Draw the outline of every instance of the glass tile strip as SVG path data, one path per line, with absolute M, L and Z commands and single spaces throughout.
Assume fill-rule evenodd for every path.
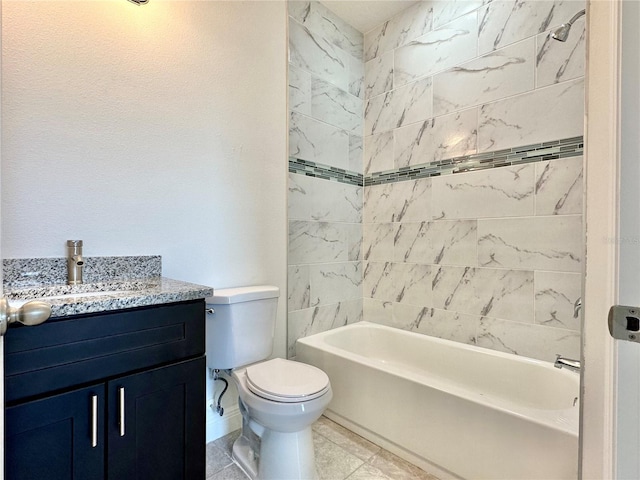
M 364 176 L 360 173 L 301 159 L 290 157 L 289 162 L 289 172 L 357 186 L 379 185 L 422 178 L 468 172 L 493 168 L 565 158 L 582 155 L 584 146 L 582 136 L 499 150 L 492 152 L 485 152 L 446 159 L 413 166 L 404 166 L 396 169 L 377 172 Z
M 363 177 L 360 173 L 347 170 L 336 167 L 320 164 L 316 162 L 290 157 L 289 160 L 289 172 L 331 181 L 335 181 L 356 186 L 363 186 Z
M 364 177 L 364 185 L 366 186 L 397 182 L 429 177 L 461 173 L 520 164 L 537 162 L 583 155 L 583 137 L 572 137 L 572 138 L 557 140 L 500 150 L 440 160 L 419 165 L 373 173 Z

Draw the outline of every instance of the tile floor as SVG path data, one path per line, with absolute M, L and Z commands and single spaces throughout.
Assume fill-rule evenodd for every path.
M 434 476 L 429 474 L 402 459 L 372 443 L 323 416 L 313 426 L 317 470 L 321 480 L 439 480 Z M 231 448 L 240 431 L 238 430 L 207 444 L 207 480 L 247 480 L 246 476 L 231 460 Z

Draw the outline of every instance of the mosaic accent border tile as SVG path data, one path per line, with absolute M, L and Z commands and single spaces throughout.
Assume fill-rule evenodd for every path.
M 291 157 L 289 161 L 289 172 L 359 186 L 370 186 L 429 177 L 446 175 L 507 166 L 551 160 L 582 155 L 584 149 L 583 136 L 569 138 L 489 152 L 463 156 L 433 162 L 374 173 L 365 177 L 359 173 Z
M 328 180 L 331 180 L 356 186 L 363 186 L 363 175 L 359 173 L 306 160 L 290 157 L 289 162 L 289 172 Z
M 461 173 L 493 168 L 578 156 L 583 154 L 583 136 L 517 147 L 496 151 L 464 156 L 413 166 L 381 172 L 374 173 L 364 178 L 364 186 L 377 185 L 421 178 Z

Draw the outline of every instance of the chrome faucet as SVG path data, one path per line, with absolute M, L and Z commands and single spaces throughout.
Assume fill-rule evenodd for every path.
M 575 372 L 579 372 L 581 368 L 581 361 L 562 357 L 560 354 L 556 354 L 556 359 L 554 365 L 554 367 L 561 369 L 562 368 L 566 368 L 570 370 Z
M 71 285 L 82 284 L 83 280 L 82 276 L 84 264 L 84 260 L 82 254 L 83 240 L 67 240 L 67 256 L 68 278 L 67 284 Z

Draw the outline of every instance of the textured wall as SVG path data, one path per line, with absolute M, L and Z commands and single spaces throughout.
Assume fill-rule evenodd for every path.
M 582 189 L 582 159 L 581 155 L 464 173 L 388 183 L 365 187 L 363 258 L 364 262 L 364 319 L 481 346 L 549 360 L 557 353 L 579 356 L 580 322 L 573 317 L 573 303 L 580 296 L 583 264 Z M 495 1 L 485 6 L 480 2 L 421 2 L 365 35 L 365 106 L 364 174 L 401 172 L 405 168 L 426 164 L 432 168 L 444 159 L 511 149 L 508 154 L 515 155 L 519 147 L 583 135 L 584 18 L 577 21 L 566 44 L 548 39 L 548 30 L 568 20 L 584 6 L 584 2 L 541 1 L 519 2 Z M 563 146 L 537 146 L 559 158 Z M 469 170 L 487 167 L 478 160 Z M 494 164 L 511 165 L 506 153 L 504 162 Z
M 85 256 L 161 254 L 164 275 L 207 284 L 217 287 L 262 282 L 276 283 L 285 291 L 286 237 L 286 14 L 284 5 L 268 2 L 152 2 L 140 8 L 126 1 L 3 3 L 3 192 L 3 255 L 8 258 L 64 255 L 67 238 L 83 238 Z M 256 18 L 263 19 L 251 28 L 242 26 Z
M 142 7 L 122 1 L 2 2 L 3 61 L 2 188 L 2 253 L 6 258 L 64 256 L 66 239 L 83 238 L 85 255 L 162 255 L 164 276 L 219 287 L 268 283 L 281 287 L 274 355 L 286 355 L 286 125 L 286 6 L 281 2 L 222 2 L 152 1 Z M 231 392 L 225 396 L 226 411 L 233 414 L 237 397 Z M 208 440 L 226 431 L 209 426 L 218 416 L 208 419 Z

